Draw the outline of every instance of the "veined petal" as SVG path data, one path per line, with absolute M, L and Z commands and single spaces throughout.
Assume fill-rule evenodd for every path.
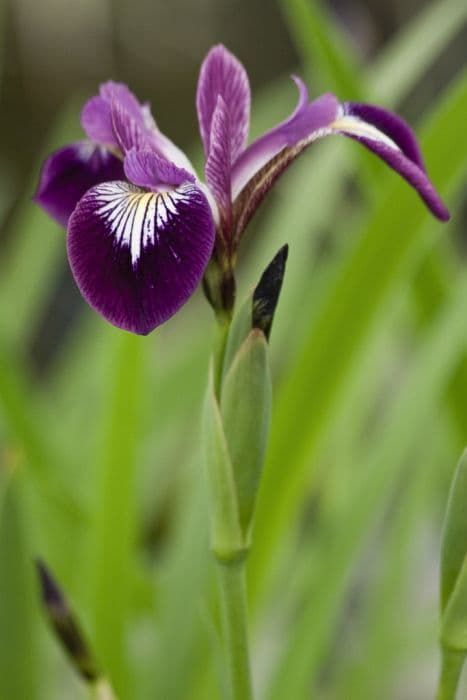
M 88 137 L 98 143 L 120 147 L 119 141 L 114 129 L 111 106 L 118 105 L 119 109 L 131 120 L 138 122 L 143 126 L 143 117 L 141 111 L 141 106 L 136 98 L 126 85 L 112 81 L 108 81 L 100 86 L 99 95 L 93 97 L 86 102 L 81 113 L 81 124 Z
M 281 174 L 311 143 L 327 135 L 339 133 L 359 141 L 377 155 L 414 187 L 434 215 L 445 222 L 449 217 L 449 213 L 428 177 L 415 136 L 404 120 L 385 110 L 371 105 L 349 103 L 339 104 L 333 95 L 327 94 L 309 103 L 306 88 L 300 80 L 295 79 L 300 91 L 299 104 L 290 118 L 260 138 L 244 151 L 233 167 L 232 176 L 232 194 L 234 202 L 235 239 L 239 238 L 264 197 Z
M 115 326 L 143 335 L 147 334 L 174 314 L 189 298 L 199 283 L 212 251 L 215 232 L 210 208 L 204 195 L 194 183 L 186 183 L 175 189 L 161 193 L 145 192 L 126 182 L 114 182 L 100 184 L 88 191 L 80 201 L 70 219 L 68 229 L 68 254 L 73 274 L 81 292 L 90 305 Z
M 113 101 L 110 106 L 111 120 L 116 143 L 124 155 L 129 151 L 134 148 L 138 150 L 151 150 L 154 146 L 154 141 L 152 133 L 146 127 L 141 115 L 137 118 L 128 112 L 122 104 L 117 101 Z
M 219 95 L 224 101 L 230 124 L 230 159 L 232 164 L 243 150 L 248 136 L 250 112 L 250 88 L 247 74 L 243 66 L 234 55 L 229 52 L 224 46 L 218 45 L 210 50 L 202 64 L 197 89 L 197 108 L 200 130 L 206 157 L 208 157 L 210 152 L 212 122 Z
M 421 154 L 413 132 L 403 119 L 381 108 L 366 104 L 344 103 L 341 108 L 337 118 L 331 126 L 334 133 L 341 133 L 361 143 L 378 156 L 415 188 L 430 210 L 438 219 L 445 221 L 449 219 L 448 211 L 427 175 Z
M 216 108 L 214 112 L 211 125 L 210 148 L 205 169 L 206 181 L 210 188 L 224 216 L 230 218 L 231 202 L 231 181 L 230 138 L 230 121 L 228 111 L 222 96 L 219 95 Z
M 81 124 L 84 131 L 88 137 L 97 143 L 112 146 L 118 146 L 113 127 L 110 108 L 110 104 L 100 96 L 94 96 L 86 102 L 81 112 Z
M 195 175 L 194 168 L 185 154 L 159 130 L 153 118 L 148 104 L 141 104 L 125 84 L 109 81 L 100 86 L 99 95 L 91 98 L 85 105 L 81 114 L 81 124 L 88 137 L 98 143 L 114 147 L 125 153 L 132 148 L 155 151 L 157 154 Z
M 166 186 L 177 186 L 186 182 L 194 182 L 195 178 L 192 174 L 168 161 L 151 151 L 138 151 L 134 148 L 126 154 L 124 161 L 124 168 L 125 174 L 129 181 L 136 185 L 148 188 L 154 191 L 159 191 Z
M 61 225 L 66 227 L 69 218 L 78 202 L 87 190 L 99 183 L 114 180 L 121 180 L 123 176 L 123 163 L 108 151 L 88 141 L 82 141 L 64 147 L 53 153 L 45 162 L 42 169 L 39 185 L 34 199 L 45 211 Z
M 234 200 L 248 182 L 272 159 L 286 147 L 294 147 L 299 143 L 305 141 L 307 145 L 326 133 L 331 133 L 328 127 L 338 114 L 339 103 L 333 94 L 325 94 L 312 102 L 309 102 L 307 88 L 299 78 L 293 77 L 299 90 L 299 100 L 296 108 L 290 117 L 266 133 L 251 144 L 240 156 L 234 165 L 232 173 L 232 193 Z

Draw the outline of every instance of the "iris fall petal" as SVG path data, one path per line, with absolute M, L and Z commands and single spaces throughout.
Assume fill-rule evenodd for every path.
M 197 186 L 189 182 L 164 193 L 146 192 L 124 181 L 102 184 L 88 191 L 76 208 L 68 225 L 68 254 L 73 274 L 82 294 L 89 304 L 114 325 L 144 336 L 172 316 L 189 298 L 199 283 L 211 255 L 214 239 L 214 225 L 209 205 L 204 195 Z
M 42 169 L 39 185 L 34 199 L 45 211 L 61 225 L 65 227 L 69 218 L 78 202 L 88 189 L 102 182 L 123 179 L 123 163 L 108 151 L 88 141 L 82 141 L 64 147 L 53 153 L 45 162 Z

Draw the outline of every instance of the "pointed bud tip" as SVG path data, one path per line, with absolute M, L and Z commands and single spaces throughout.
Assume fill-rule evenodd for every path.
M 56 607 L 66 608 L 64 597 L 58 585 L 50 572 L 42 560 L 38 559 L 35 562 L 38 575 L 43 603 L 47 608 Z
M 273 259 L 265 269 L 253 294 L 252 317 L 252 327 L 259 329 L 269 338 L 272 324 L 283 281 L 288 253 L 288 244 L 284 244 L 280 249 Z

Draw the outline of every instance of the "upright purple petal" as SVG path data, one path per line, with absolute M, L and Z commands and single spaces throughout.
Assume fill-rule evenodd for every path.
M 313 102 L 309 102 L 307 88 L 300 79 L 293 77 L 299 90 L 299 100 L 296 108 L 290 117 L 266 133 L 251 144 L 240 156 L 233 167 L 232 176 L 232 187 L 234 200 L 249 180 L 283 149 L 289 147 L 294 147 L 301 143 L 302 149 L 307 145 L 324 134 L 323 130 L 330 134 L 329 126 L 338 114 L 339 103 L 333 94 L 325 94 Z
M 61 225 L 66 227 L 69 218 L 78 202 L 88 189 L 102 182 L 123 179 L 123 163 L 108 151 L 87 141 L 82 141 L 64 147 L 53 153 L 45 162 L 42 169 L 38 188 L 34 200 L 53 218 Z
M 223 98 L 219 95 L 216 108 L 214 112 L 211 125 L 210 148 L 205 169 L 206 181 L 217 202 L 224 217 L 230 218 L 231 198 L 230 123 L 229 115 Z
M 110 108 L 110 104 L 100 96 L 94 96 L 86 102 L 81 112 L 81 124 L 84 131 L 88 137 L 97 143 L 116 147 L 118 144 L 114 132 Z
M 232 164 L 244 148 L 248 136 L 250 112 L 250 88 L 247 74 L 241 63 L 223 45 L 218 45 L 210 50 L 203 62 L 200 73 L 197 91 L 197 109 L 201 135 L 206 157 L 209 157 L 210 150 L 212 122 L 219 95 L 223 98 L 229 118 L 230 126 L 230 157 Z
M 98 143 L 114 147 L 124 153 L 134 148 L 141 150 L 152 150 L 164 158 L 194 174 L 194 168 L 185 154 L 159 130 L 153 118 L 148 104 L 141 104 L 125 84 L 109 81 L 100 86 L 99 95 L 91 98 L 85 105 L 81 114 L 81 124 L 88 137 Z
M 120 147 L 119 141 L 115 133 L 111 107 L 115 105 L 131 120 L 139 122 L 144 129 L 144 122 L 141 105 L 125 84 L 108 81 L 100 86 L 99 95 L 91 98 L 84 106 L 81 115 L 81 124 L 88 137 L 98 143 Z
M 139 151 L 132 149 L 126 156 L 124 162 L 124 167 L 125 175 L 131 183 L 144 187 L 154 191 L 160 191 L 163 187 L 168 185 L 172 187 L 180 185 L 186 182 L 195 182 L 194 176 L 185 170 L 162 158 L 152 151 Z
M 431 211 L 438 219 L 445 221 L 449 219 L 448 211 L 427 175 L 421 154 L 413 132 L 403 119 L 381 108 L 366 104 L 344 103 L 341 109 L 341 113 L 332 125 L 333 132 L 345 135 L 361 143 L 378 156 L 405 179 L 409 184 L 413 186 Z
M 153 134 L 146 128 L 141 113 L 137 119 L 125 109 L 124 105 L 114 100 L 110 106 L 111 119 L 116 142 L 123 155 L 134 148 L 138 150 L 150 150 L 154 148 L 154 141 Z
M 174 314 L 190 297 L 201 279 L 212 252 L 215 233 L 211 211 L 205 196 L 194 183 L 186 183 L 175 189 L 161 193 L 145 192 L 125 182 L 103 183 L 88 191 L 78 204 L 70 220 L 68 228 L 68 254 L 73 274 L 81 292 L 90 305 L 114 325 L 137 334 L 147 334 Z

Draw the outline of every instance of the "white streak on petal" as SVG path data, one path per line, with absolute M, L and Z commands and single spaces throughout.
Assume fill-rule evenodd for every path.
M 368 138 L 378 142 L 383 143 L 397 151 L 401 150 L 394 141 L 385 134 L 372 125 L 352 115 L 339 115 L 337 119 L 331 123 L 330 127 L 338 132 L 342 132 L 359 137 Z
M 161 193 L 141 191 L 124 183 L 102 183 L 94 189 L 97 203 L 96 215 L 103 219 L 107 228 L 113 236 L 117 245 L 129 248 L 132 266 L 136 266 L 145 248 L 158 242 L 161 231 L 170 228 L 171 221 L 177 214 L 177 202 L 189 200 L 195 187 L 191 183 L 187 183 L 176 190 L 166 191 Z M 174 257 L 178 260 L 179 256 L 174 253 Z

